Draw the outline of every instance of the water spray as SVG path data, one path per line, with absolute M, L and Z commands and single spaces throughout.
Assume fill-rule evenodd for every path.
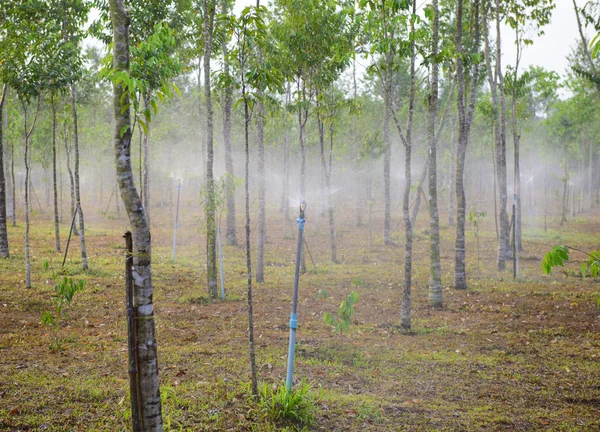
M 217 239 L 218 243 L 219 259 L 220 280 L 221 284 L 221 292 L 222 300 L 225 300 L 225 287 L 224 282 L 223 259 L 223 255 L 221 237 L 221 229 L 220 225 L 218 226 Z
M 528 181 L 528 186 L 530 206 L 530 227 L 531 235 L 533 238 L 534 234 L 534 229 L 533 208 L 533 202 L 532 189 L 533 181 L 534 177 L 532 176 Z
M 174 264 L 176 255 L 177 239 L 178 221 L 179 209 L 180 197 L 181 185 L 181 179 L 179 179 L 177 187 L 177 193 L 176 214 L 174 228 L 173 250 L 172 251 L 172 261 Z
M 290 333 L 289 340 L 288 359 L 286 383 L 286 388 L 289 393 L 292 390 L 295 350 L 297 322 L 297 312 L 298 290 L 303 240 L 303 236 L 305 221 L 305 211 L 306 205 L 305 201 L 302 201 L 299 206 L 300 210 L 299 216 L 296 220 L 298 227 L 298 236 L 296 262 L 294 280 L 294 286 L 292 308 L 292 312 L 290 318 Z

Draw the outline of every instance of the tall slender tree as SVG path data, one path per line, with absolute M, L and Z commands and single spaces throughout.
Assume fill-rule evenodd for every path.
M 116 173 L 120 193 L 132 228 L 133 244 L 133 301 L 138 319 L 134 320 L 134 330 L 137 340 L 137 348 L 139 387 L 139 404 L 141 428 L 144 432 L 149 431 L 162 432 L 162 415 L 158 368 L 157 347 L 155 328 L 153 300 L 151 236 L 149 224 L 134 181 L 131 158 L 132 129 L 129 104 L 131 86 L 127 86 L 130 68 L 129 29 L 130 20 L 123 0 L 109 0 L 110 16 L 113 27 L 113 38 L 114 43 L 113 66 L 115 73 L 113 81 L 114 142 Z

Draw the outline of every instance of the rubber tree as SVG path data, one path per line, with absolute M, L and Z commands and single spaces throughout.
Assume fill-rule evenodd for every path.
M 437 149 L 436 124 L 438 112 L 439 91 L 438 87 L 439 77 L 439 4 L 438 0 L 433 0 L 429 10 L 431 14 L 431 52 L 430 81 L 427 131 L 429 144 L 428 148 L 429 176 L 429 192 L 428 196 L 430 227 L 430 272 L 429 295 L 429 304 L 433 307 L 440 309 L 443 305 L 441 279 L 439 218 L 437 192 Z
M 519 113 L 519 101 L 522 97 L 522 93 L 528 89 L 528 76 L 520 77 L 519 72 L 524 47 L 531 45 L 534 41 L 529 37 L 533 34 L 542 35 L 544 26 L 549 24 L 554 6 L 554 0 L 514 0 L 505 4 L 505 20 L 514 32 L 514 37 L 516 52 L 514 65 L 510 68 L 506 75 L 511 97 L 511 125 L 514 148 L 514 190 L 516 197 L 516 214 L 515 229 L 518 248 L 522 251 L 521 183 L 520 158 L 521 123 Z
M 7 231 L 6 192 L 6 185 L 4 165 L 4 142 L 3 137 L 4 123 L 4 110 L 8 86 L 4 83 L 0 100 L 0 257 L 5 258 L 9 258 L 9 247 Z
M 155 328 L 153 299 L 151 233 L 145 210 L 135 185 L 131 160 L 131 146 L 133 129 L 131 121 L 131 95 L 135 96 L 133 84 L 129 75 L 130 68 L 129 29 L 130 20 L 123 0 L 109 0 L 110 16 L 113 27 L 113 72 L 112 76 L 113 88 L 114 136 L 116 175 L 120 194 L 131 225 L 133 240 L 133 300 L 138 319 L 134 320 L 134 329 L 138 343 L 138 374 L 140 382 L 139 402 L 141 429 L 145 431 L 163 431 Z
M 205 132 L 206 134 L 206 201 L 204 207 L 206 224 L 207 248 L 207 285 L 209 297 L 216 298 L 218 294 L 217 289 L 217 257 L 216 200 L 215 195 L 214 174 L 213 170 L 214 166 L 214 131 L 213 118 L 211 72 L 211 59 L 213 48 L 214 26 L 214 19 L 216 11 L 216 2 L 213 0 L 204 0 L 204 25 L 203 29 L 204 51 L 204 78 L 206 126 Z
M 223 138 L 225 153 L 225 166 L 227 174 L 225 189 L 225 197 L 227 210 L 226 217 L 226 239 L 228 244 L 233 246 L 237 245 L 236 222 L 235 187 L 235 182 L 232 143 L 231 137 L 232 133 L 233 93 L 233 88 L 230 84 L 224 88 L 223 95 Z M 229 34 L 227 32 L 222 39 L 222 46 L 223 68 L 226 75 L 230 75 L 230 61 L 228 51 Z M 232 6 L 231 0 L 221 0 L 221 15 L 229 15 Z
M 281 90 L 282 78 L 279 71 L 263 64 L 257 53 L 265 47 L 268 37 L 268 27 L 265 21 L 267 11 L 264 6 L 245 7 L 237 17 L 232 15 L 219 17 L 220 25 L 228 29 L 233 36 L 233 45 L 228 52 L 228 61 L 236 67 L 222 72 L 219 76 L 219 87 L 224 88 L 230 86 L 239 91 L 241 97 L 235 102 L 234 107 L 243 104 L 244 120 L 245 178 L 244 182 L 245 192 L 245 245 L 247 281 L 248 318 L 251 379 L 251 389 L 254 396 L 258 396 L 258 381 L 255 354 L 253 307 L 252 261 L 250 213 L 250 190 L 249 186 L 250 174 L 249 168 L 250 164 L 249 131 L 251 126 L 252 112 L 257 105 L 259 98 L 263 98 L 268 90 Z
M 476 96 L 478 88 L 480 67 L 479 56 L 481 33 L 480 10 L 480 0 L 475 0 L 471 3 L 468 11 L 473 25 L 469 29 L 469 45 L 464 44 L 464 22 L 466 18 L 464 0 L 457 0 L 456 18 L 456 60 L 458 127 L 458 137 L 456 167 L 456 190 L 457 204 L 455 258 L 455 289 L 467 289 L 466 274 L 466 253 L 465 236 L 466 214 L 466 199 L 464 183 L 464 175 L 466 152 L 469 140 L 475 109 Z M 469 72 L 465 74 L 465 65 Z

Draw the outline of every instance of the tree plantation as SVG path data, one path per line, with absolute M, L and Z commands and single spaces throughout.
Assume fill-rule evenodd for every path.
M 150 0 L 2 0 L 0 8 L 0 431 L 253 431 L 600 430 L 600 3 L 596 0 Z

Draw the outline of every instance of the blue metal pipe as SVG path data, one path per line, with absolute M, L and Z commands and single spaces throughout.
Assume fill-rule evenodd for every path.
M 288 353 L 288 360 L 286 382 L 286 388 L 290 393 L 292 390 L 294 365 L 295 357 L 296 332 L 297 326 L 297 311 L 298 291 L 301 260 L 303 241 L 303 234 L 305 222 L 304 213 L 306 204 L 303 200 L 300 206 L 300 215 L 296 220 L 298 227 L 298 237 L 296 263 L 295 269 L 292 311 L 290 318 L 290 331 Z

